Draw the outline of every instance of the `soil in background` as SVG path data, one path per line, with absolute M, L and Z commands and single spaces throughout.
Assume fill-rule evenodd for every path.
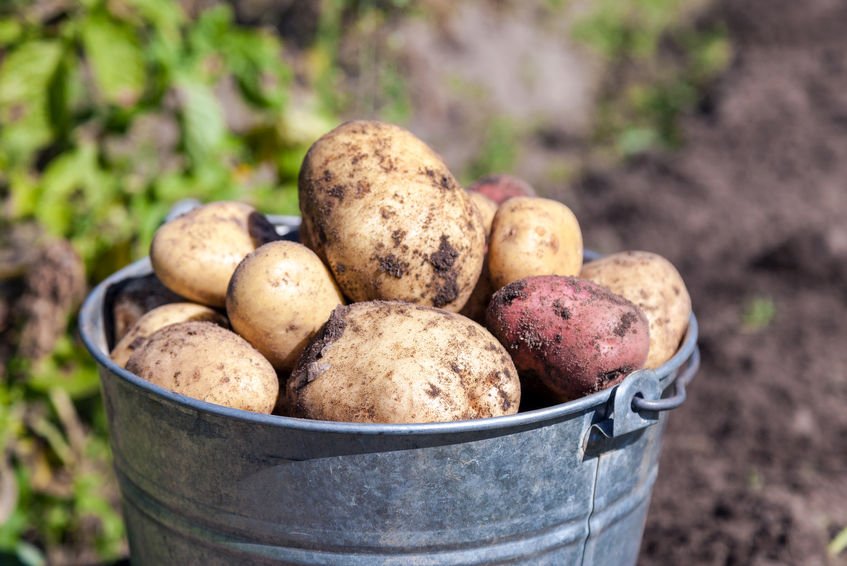
M 827 553 L 827 545 L 847 524 L 847 55 L 847 3 L 837 0 L 794 1 L 790 0 L 722 0 L 710 16 L 725 22 L 736 50 L 735 63 L 686 125 L 686 146 L 674 154 L 644 158 L 619 171 L 589 176 L 578 186 L 577 214 L 585 230 L 585 240 L 608 250 L 645 249 L 665 255 L 677 265 L 687 281 L 701 325 L 702 368 L 683 407 L 671 417 L 641 553 L 642 565 L 806 565 L 847 564 L 847 550 L 836 557 Z

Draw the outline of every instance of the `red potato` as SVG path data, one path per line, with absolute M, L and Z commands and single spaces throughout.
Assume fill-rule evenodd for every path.
M 506 174 L 498 174 L 483 177 L 474 182 L 468 189 L 469 192 L 479 192 L 493 201 L 498 205 L 511 198 L 518 196 L 536 196 L 536 192 L 533 187 L 523 180 L 517 177 Z
M 552 392 L 559 402 L 572 400 L 615 385 L 631 372 L 644 366 L 649 348 L 648 322 L 643 313 L 632 303 L 595 283 L 574 277 L 553 275 L 528 277 L 505 286 L 495 293 L 487 312 L 487 327 L 509 351 L 527 390 L 536 391 L 542 386 Z

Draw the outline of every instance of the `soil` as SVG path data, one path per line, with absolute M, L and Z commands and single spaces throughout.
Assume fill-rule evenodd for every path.
M 798 2 L 791 0 L 720 0 L 709 17 L 724 21 L 736 51 L 732 66 L 708 94 L 698 113 L 685 122 L 685 148 L 671 154 L 644 157 L 615 171 L 589 175 L 577 187 L 577 211 L 588 242 L 611 250 L 644 249 L 660 253 L 676 263 L 688 284 L 700 323 L 703 363 L 687 402 L 671 416 L 643 543 L 640 565 L 802 565 L 847 564 L 847 550 L 833 557 L 826 546 L 847 524 L 847 193 L 847 5 L 838 0 Z M 774 306 L 773 317 L 744 317 L 755 299 Z

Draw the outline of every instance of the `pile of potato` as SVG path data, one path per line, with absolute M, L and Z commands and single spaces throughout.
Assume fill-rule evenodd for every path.
M 352 121 L 339 126 L 315 142 L 304 159 L 299 180 L 302 243 L 281 240 L 268 220 L 248 205 L 222 201 L 201 206 L 159 227 L 149 253 L 156 278 L 180 298 L 146 312 L 124 333 L 112 352 L 112 359 L 135 374 L 169 390 L 209 402 L 252 411 L 323 420 L 386 423 L 443 422 L 515 414 L 518 410 L 568 401 L 610 387 L 638 368 L 660 366 L 675 353 L 687 327 L 692 303 L 678 271 L 667 260 L 648 252 L 623 252 L 583 265 L 583 242 L 578 220 L 567 206 L 538 196 L 523 180 L 504 175 L 483 178 L 465 191 L 435 152 L 406 129 L 374 121 Z

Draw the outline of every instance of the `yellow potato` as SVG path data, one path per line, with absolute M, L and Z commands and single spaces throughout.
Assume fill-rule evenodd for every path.
M 471 295 L 459 313 L 482 324 L 485 317 L 485 312 L 494 290 L 491 281 L 486 257 L 480 275 Z M 470 197 L 482 215 L 486 236 L 487 243 L 490 235 L 493 219 L 496 213 L 498 206 L 493 200 L 479 192 L 468 192 Z
M 343 304 L 343 297 L 328 270 L 315 253 L 302 244 L 286 241 L 276 241 L 260 247 L 246 257 L 235 270 L 228 289 L 226 307 L 233 329 L 266 357 L 277 370 L 290 371 L 306 344 L 327 320 L 335 307 Z
M 485 243 L 485 232 L 481 217 L 466 192 L 458 184 L 440 157 L 423 142 L 403 128 L 375 121 L 356 121 L 343 124 L 319 139 L 309 150 L 300 172 L 299 187 L 303 241 L 327 263 L 343 293 L 353 301 L 398 300 L 439 307 L 455 312 L 461 309 L 470 295 L 482 269 Z
M 117 344 L 110 354 L 113 361 L 123 368 L 134 351 L 140 348 L 153 333 L 171 324 L 193 321 L 208 321 L 225 327 L 228 326 L 227 319 L 220 313 L 206 306 L 193 303 L 180 302 L 166 304 L 153 309 L 141 316 Z
M 689 294 L 681 275 L 669 261 L 658 254 L 642 251 L 627 251 L 610 255 L 584 265 L 579 276 L 593 281 L 636 304 L 645 314 L 649 323 L 650 349 L 645 367 L 657 368 L 671 358 L 676 352 L 687 329 L 692 306 Z
M 492 223 L 497 210 L 498 206 L 494 201 L 481 193 L 477 192 L 467 192 L 471 200 L 477 208 L 482 216 L 486 237 L 487 238 L 491 231 Z
M 162 225 L 156 232 L 151 246 L 150 257 L 156 276 L 172 291 L 193 301 L 216 307 L 224 307 L 228 282 L 239 262 L 249 253 L 261 245 L 279 238 L 272 224 L 252 207 L 242 203 L 225 201 L 211 203 L 197 208 Z
M 495 290 L 517 280 L 536 275 L 553 275 L 574 276 L 578 274 L 582 265 L 583 247 L 581 231 L 576 217 L 568 207 L 557 201 L 535 197 L 515 197 L 501 203 L 494 218 L 489 242 L 488 261 L 492 284 Z
M 300 359 L 288 382 L 283 400 L 284 412 L 293 416 L 324 420 L 381 423 L 415 423 L 452 421 L 515 414 L 520 404 L 520 386 L 517 373 L 507 351 L 485 328 L 462 316 L 439 309 L 397 302 L 371 301 L 337 308 L 326 325 Z
M 128 370 L 158 386 L 183 395 L 208 402 L 239 409 L 262 413 L 270 413 L 274 408 L 279 390 L 279 381 L 273 368 L 267 360 L 247 342 L 236 334 L 209 322 L 189 322 L 170 325 L 151 335 L 143 346 L 134 352 L 126 364 Z

